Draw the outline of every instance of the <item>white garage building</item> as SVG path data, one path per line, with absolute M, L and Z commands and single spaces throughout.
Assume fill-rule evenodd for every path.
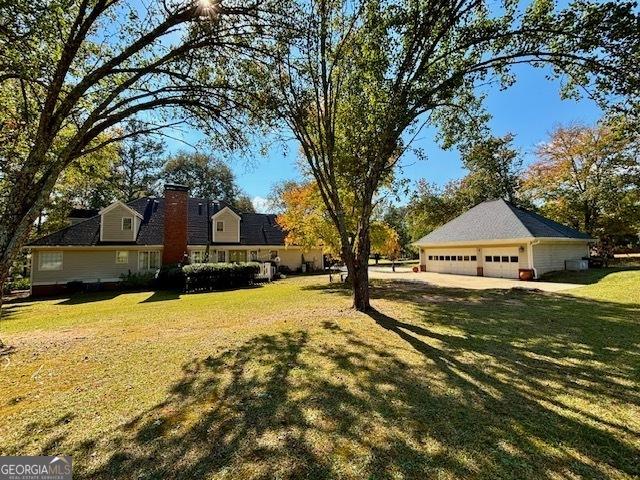
M 510 278 L 523 278 L 528 274 L 536 278 L 547 272 L 565 269 L 565 261 L 586 258 L 589 254 L 589 242 L 594 241 L 588 235 L 526 210 L 520 209 L 503 200 L 491 200 L 478 205 L 414 243 L 419 248 L 421 270 L 444 273 Z

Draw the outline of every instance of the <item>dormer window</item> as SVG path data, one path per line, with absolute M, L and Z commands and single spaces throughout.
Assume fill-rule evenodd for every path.
M 122 231 L 131 231 L 133 227 L 133 218 L 131 217 L 123 217 L 122 220 Z
M 216 232 L 224 232 L 224 221 L 217 221 L 216 224 Z

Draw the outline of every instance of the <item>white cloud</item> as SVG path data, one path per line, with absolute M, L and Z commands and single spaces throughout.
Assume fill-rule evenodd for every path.
M 258 196 L 257 196 L 252 199 L 252 203 L 254 208 L 257 213 L 272 213 L 272 208 L 271 203 L 268 199 Z

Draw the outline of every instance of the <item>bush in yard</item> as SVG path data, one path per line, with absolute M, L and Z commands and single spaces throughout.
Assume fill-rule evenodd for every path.
M 3 293 L 8 294 L 13 291 L 24 290 L 28 290 L 30 287 L 30 282 L 29 278 L 16 278 L 9 282 L 6 282 L 3 287 Z
M 288 275 L 292 273 L 292 272 L 291 268 L 286 265 L 279 265 L 277 268 L 277 272 L 281 274 Z
M 72 293 L 77 293 L 83 291 L 85 286 L 83 282 L 78 280 L 74 280 L 66 283 L 66 288 L 67 292 Z
M 231 288 L 240 287 L 250 285 L 254 282 L 255 277 L 260 271 L 260 264 L 255 262 L 241 263 L 220 263 L 194 264 L 185 266 L 182 270 L 185 276 L 186 282 L 186 291 L 198 291 Z
M 150 287 L 153 283 L 155 278 L 155 272 L 146 272 L 132 273 L 130 270 L 128 273 L 120 275 L 120 287 L 124 289 L 141 289 Z
M 183 269 L 186 268 L 174 263 L 173 265 L 163 265 L 158 272 L 156 278 L 156 284 L 158 288 L 172 290 L 184 290 L 186 278 Z

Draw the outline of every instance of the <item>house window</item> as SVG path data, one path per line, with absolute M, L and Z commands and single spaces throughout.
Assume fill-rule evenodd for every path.
M 226 261 L 226 252 L 222 250 L 218 250 L 217 253 L 217 261 L 223 263 Z
M 122 220 L 122 230 L 125 231 L 130 231 L 132 230 L 133 218 L 131 217 L 123 217 Z
M 256 251 L 250 251 L 250 261 L 258 261 L 258 252 Z
M 139 270 L 149 270 L 158 269 L 160 266 L 160 251 L 140 251 L 138 254 L 138 266 Z
M 511 263 L 518 263 L 519 261 L 519 257 L 517 256 L 511 256 L 510 259 Z
M 247 251 L 245 250 L 230 250 L 229 253 L 229 262 L 236 263 L 242 262 L 246 262 L 247 256 Z
M 191 263 L 202 263 L 204 259 L 204 252 L 200 250 L 196 250 L 198 251 L 192 251 L 191 254 Z
M 216 232 L 224 232 L 224 221 L 216 221 Z
M 116 263 L 119 264 L 128 264 L 129 260 L 129 252 L 127 251 L 116 251 Z
M 49 252 L 40 252 L 39 257 L 39 270 L 48 271 L 53 271 L 62 270 L 63 266 L 63 252 L 59 251 L 53 251 Z
M 272 261 L 276 259 L 278 256 L 278 251 L 276 250 L 272 250 L 268 253 L 270 254 L 270 258 Z
M 490 256 L 485 256 L 485 262 L 492 262 L 492 257 Z

